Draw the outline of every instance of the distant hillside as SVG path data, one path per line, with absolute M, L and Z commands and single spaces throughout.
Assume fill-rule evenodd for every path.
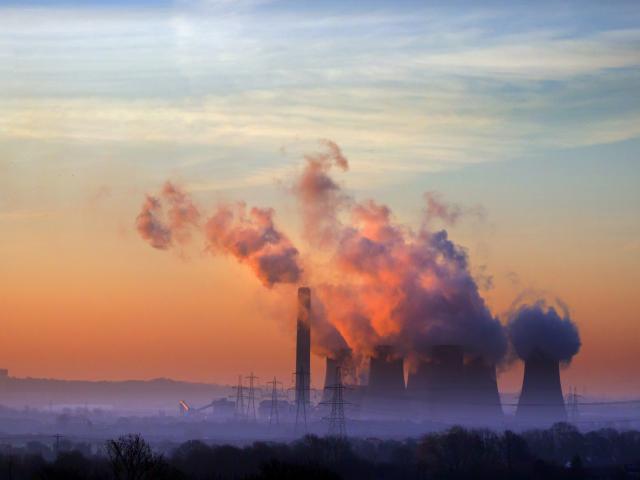
M 178 401 L 183 400 L 196 406 L 209 403 L 212 399 L 232 395 L 232 387 L 213 384 L 187 382 L 161 378 L 149 380 L 105 381 L 90 381 L 35 378 L 17 378 L 8 376 L 0 376 L 0 404 L 12 407 L 29 407 L 36 408 L 55 407 L 63 405 L 86 405 L 91 408 L 99 406 L 119 410 L 156 412 L 161 409 L 166 410 L 177 409 Z

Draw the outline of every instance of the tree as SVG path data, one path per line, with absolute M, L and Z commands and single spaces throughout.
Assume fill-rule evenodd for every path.
M 119 480 L 139 480 L 156 479 L 163 476 L 165 464 L 163 457 L 154 453 L 148 443 L 138 434 L 129 434 L 131 435 L 122 436 L 115 440 L 109 440 L 106 445 L 107 453 L 115 478 Z

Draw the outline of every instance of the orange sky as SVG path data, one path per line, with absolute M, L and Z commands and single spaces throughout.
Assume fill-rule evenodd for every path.
M 294 354 L 295 287 L 281 286 L 270 292 L 231 258 L 205 256 L 197 242 L 182 255 L 154 250 L 137 236 L 134 223 L 146 193 L 155 193 L 169 179 L 186 188 L 208 214 L 219 201 L 245 200 L 251 205 L 276 207 L 276 221 L 305 255 L 297 206 L 287 191 L 304 155 L 318 148 L 318 138 L 335 140 L 349 160 L 350 172 L 338 180 L 357 199 L 372 198 L 391 206 L 399 223 L 418 226 L 425 191 L 441 192 L 445 200 L 486 212 L 484 220 L 465 219 L 450 230 L 452 240 L 468 249 L 472 274 L 493 276 L 493 288 L 482 292 L 495 315 L 501 315 L 523 289 L 535 288 L 564 299 L 581 331 L 583 348 L 563 375 L 563 382 L 601 395 L 640 395 L 640 162 L 640 10 L 636 3 L 570 2 L 561 9 L 522 5 L 497 9 L 477 2 L 433 8 L 423 2 L 391 2 L 371 12 L 360 2 L 329 2 L 312 8 L 303 2 L 119 2 L 30 2 L 25 0 L 0 6 L 0 365 L 16 376 L 104 379 L 168 377 L 212 382 L 235 382 L 239 373 L 290 381 Z M 503 391 L 517 391 L 522 377 L 519 363 L 506 366 L 499 379 Z M 313 381 L 318 386 L 323 378 L 322 359 L 314 359 Z
M 135 234 L 133 222 L 140 198 L 133 194 L 126 209 L 110 198 L 78 215 L 85 208 L 30 218 L 3 220 L 4 226 L 10 225 L 3 236 L 0 286 L 3 323 L 1 365 L 9 368 L 13 375 L 92 379 L 151 378 L 161 376 L 200 381 L 233 382 L 237 374 L 253 371 L 262 378 L 278 377 L 290 381 L 294 351 L 295 288 L 283 285 L 267 291 L 246 269 L 230 258 L 207 256 L 194 247 L 183 256 L 151 249 Z M 638 330 L 634 327 L 640 303 L 636 286 L 638 261 L 614 263 L 609 254 L 587 255 L 592 240 L 578 249 L 571 235 L 558 239 L 525 241 L 516 234 L 495 235 L 490 228 L 455 228 L 462 243 L 468 245 L 473 268 L 474 258 L 490 259 L 488 269 L 495 277 L 495 288 L 483 293 L 495 314 L 503 313 L 524 286 L 545 289 L 562 297 L 570 306 L 581 331 L 584 346 L 569 369 L 563 372 L 564 385 L 576 385 L 601 394 L 634 393 L 638 386 L 634 370 L 638 360 Z M 517 390 L 521 376 L 517 362 L 500 375 L 502 390 Z M 314 359 L 314 384 L 321 384 L 324 369 L 321 359 Z M 517 271 L 522 283 L 514 285 L 500 274 L 510 270 Z M 496 229 L 510 231 L 501 224 Z

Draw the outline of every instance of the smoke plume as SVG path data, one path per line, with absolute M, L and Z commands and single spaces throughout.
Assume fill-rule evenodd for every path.
M 466 210 L 446 204 L 434 193 L 425 194 L 424 218 L 418 220 L 419 228 L 413 229 L 396 221 L 390 207 L 370 199 L 358 201 L 346 193 L 332 176 L 335 170 L 347 171 L 350 165 L 338 145 L 328 140 L 321 140 L 322 152 L 306 155 L 303 169 L 295 179 L 292 191 L 298 201 L 302 216 L 303 236 L 308 242 L 308 250 L 305 254 L 305 281 L 310 282 L 314 296 L 312 320 L 314 351 L 329 355 L 351 348 L 354 358 L 364 358 L 379 344 L 390 344 L 399 353 L 410 356 L 426 355 L 432 346 L 446 344 L 458 345 L 493 362 L 502 361 L 507 348 L 505 329 L 488 309 L 471 274 L 466 252 L 451 240 L 446 230 L 432 230 L 430 219 L 438 218 L 448 224 L 455 223 Z M 194 226 L 203 234 L 206 248 L 210 253 L 228 255 L 248 266 L 263 285 L 270 288 L 279 283 L 299 283 L 303 269 L 299 251 L 288 238 L 274 223 L 274 210 L 267 208 L 247 208 L 244 203 L 218 205 L 209 219 L 201 226 L 199 210 L 185 192 L 167 182 L 159 198 L 149 196 L 137 220 L 138 231 L 155 248 L 167 249 L 176 242 L 187 242 Z
M 337 218 L 338 211 L 341 206 L 348 198 L 341 190 L 337 183 L 330 177 L 329 172 L 334 166 L 344 171 L 349 169 L 348 161 L 334 142 L 322 139 L 321 144 L 325 146 L 325 151 L 304 156 L 306 164 L 302 173 L 296 181 L 293 190 L 299 200 L 303 216 L 305 238 L 314 246 L 328 246 L 337 236 L 339 222 Z
M 136 226 L 139 233 L 152 247 L 159 249 L 167 249 L 175 243 L 186 243 L 191 238 L 190 228 L 198 226 L 200 214 L 188 195 L 173 183 L 166 181 L 159 196 L 147 195 L 136 221 Z M 167 214 L 163 213 L 167 206 Z
M 303 269 L 299 266 L 298 259 L 299 253 L 287 236 L 278 230 L 275 226 L 273 220 L 274 210 L 269 208 L 263 209 L 254 207 L 247 212 L 244 202 L 233 205 L 220 205 L 205 225 L 205 234 L 208 250 L 214 253 L 228 254 L 250 267 L 258 278 L 266 287 L 270 288 L 277 283 L 297 283 L 300 279 Z
M 437 219 L 441 221 L 446 225 L 453 226 L 463 217 L 475 217 L 478 219 L 483 219 L 485 215 L 484 209 L 480 206 L 470 207 L 462 206 L 444 201 L 441 193 L 429 191 L 424 193 L 424 199 L 426 203 L 424 219 L 425 222 L 430 222 Z
M 275 227 L 273 220 L 274 210 L 267 208 L 263 209 L 255 207 L 248 211 L 244 203 L 232 205 L 219 205 L 204 226 L 200 225 L 200 211 L 193 201 L 190 195 L 171 182 L 165 182 L 159 197 L 148 195 L 136 220 L 137 229 L 142 238 L 155 248 L 166 250 L 177 244 L 187 244 L 192 238 L 192 230 L 205 234 L 206 249 L 212 253 L 230 254 L 240 262 L 249 266 L 264 285 L 270 288 L 277 283 L 298 283 L 303 269 L 299 266 L 298 251 L 287 237 Z
M 189 241 L 191 237 L 189 229 L 190 226 L 197 227 L 200 218 L 200 214 L 191 197 L 171 182 L 166 182 L 162 190 L 162 194 L 169 204 L 168 215 L 169 225 L 175 239 L 181 243 L 185 243 Z
M 553 306 L 548 306 L 544 300 L 539 300 L 532 304 L 524 304 L 515 309 L 509 316 L 508 329 L 510 340 L 518 357 L 525 360 L 537 349 L 554 360 L 569 363 L 581 346 L 580 336 L 576 325 L 571 319 L 567 308 L 561 303 L 558 308 L 563 311 L 561 315 Z
M 161 220 L 161 205 L 158 198 L 150 195 L 147 195 L 140 212 L 136 219 L 136 227 L 142 238 L 150 244 L 153 248 L 162 249 L 167 249 L 171 245 L 172 239 L 171 231 L 167 225 Z
M 324 303 L 327 318 L 356 352 L 371 352 L 377 343 L 393 344 L 397 350 L 405 354 L 426 353 L 435 344 L 458 344 L 495 362 L 502 360 L 508 344 L 503 327 L 487 308 L 469 271 L 466 253 L 449 239 L 446 230 L 429 231 L 427 218 L 423 219 L 422 228 L 416 231 L 395 221 L 390 208 L 373 200 L 356 201 L 344 192 L 330 175 L 332 166 L 348 163 L 339 153 L 340 162 L 330 152 L 321 155 L 307 156 L 307 164 L 296 184 L 295 192 L 302 208 L 306 238 L 321 239 L 320 246 L 333 248 L 330 263 L 324 266 L 334 280 L 315 284 L 319 299 Z M 432 195 L 426 195 L 426 214 L 454 222 L 462 210 L 446 207 Z

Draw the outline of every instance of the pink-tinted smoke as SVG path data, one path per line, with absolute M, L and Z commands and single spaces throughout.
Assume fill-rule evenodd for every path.
M 205 225 L 205 234 L 208 250 L 214 253 L 230 254 L 240 262 L 249 266 L 263 285 L 270 288 L 277 283 L 298 283 L 302 274 L 302 269 L 299 264 L 299 252 L 285 234 L 276 228 L 273 221 L 274 209 L 263 209 L 254 207 L 247 212 L 246 206 L 242 202 L 234 205 L 220 205 Z
M 137 230 L 143 239 L 149 243 L 153 248 L 162 249 L 166 249 L 170 247 L 172 242 L 172 237 L 170 228 L 165 224 L 161 217 L 162 209 L 159 199 L 151 195 L 147 195 L 139 213 L 136 219 L 136 226 Z
M 329 246 L 338 233 L 339 223 L 337 218 L 338 210 L 349 199 L 329 174 L 334 166 L 346 172 L 349 167 L 348 162 L 337 145 L 329 140 L 322 140 L 321 144 L 325 147 L 323 151 L 305 156 L 305 167 L 294 183 L 293 191 L 300 200 L 304 225 L 304 236 L 314 246 Z
M 339 161 L 329 152 L 306 157 L 306 165 L 297 182 L 295 192 L 300 203 L 306 238 L 322 240 L 311 244 L 332 248 L 331 261 L 324 267 L 332 272 L 332 280 L 314 285 L 327 322 L 335 327 L 358 356 L 368 354 L 379 343 L 392 344 L 399 351 L 409 355 L 427 354 L 431 346 L 442 344 L 460 345 L 493 361 L 500 361 L 505 355 L 507 344 L 504 328 L 487 308 L 469 271 L 466 253 L 449 239 L 446 230 L 429 230 L 430 219 L 436 217 L 448 223 L 456 222 L 462 211 L 459 207 L 448 205 L 435 195 L 427 194 L 423 225 L 417 232 L 395 221 L 390 208 L 373 200 L 357 201 L 346 194 L 332 178 L 330 170 Z M 319 350 L 330 350 L 341 346 L 323 345 Z M 336 146 L 339 157 L 345 166 L 347 161 Z
M 166 182 L 159 196 L 147 195 L 140 212 L 136 219 L 136 227 L 140 235 L 153 247 L 159 249 L 168 249 L 175 243 L 186 243 L 191 237 L 191 227 L 198 227 L 200 213 L 187 193 L 171 182 Z
M 305 164 L 292 189 L 299 204 L 303 222 L 303 236 L 309 241 L 309 252 L 304 257 L 315 264 L 306 270 L 305 279 L 312 287 L 313 337 L 315 352 L 327 354 L 351 347 L 355 358 L 364 358 L 379 344 L 390 344 L 406 356 L 426 355 L 433 345 L 456 344 L 493 362 L 501 362 L 508 348 L 504 328 L 488 309 L 470 272 L 466 252 L 451 241 L 446 230 L 433 230 L 431 220 L 437 218 L 448 224 L 454 223 L 465 210 L 446 204 L 439 196 L 429 193 L 425 195 L 425 215 L 418 230 L 396 222 L 389 207 L 373 200 L 358 201 L 347 194 L 331 176 L 335 167 L 345 172 L 350 165 L 337 144 L 323 139 L 321 152 L 305 156 Z M 231 256 L 251 269 L 264 286 L 270 288 L 279 283 L 300 283 L 303 272 L 299 252 L 287 236 L 275 226 L 273 209 L 249 208 L 241 203 L 219 205 L 201 228 L 208 252 Z M 201 225 L 199 211 L 185 192 L 168 183 L 160 196 L 168 205 L 166 219 L 163 215 L 161 202 L 155 197 L 148 197 L 137 220 L 140 235 L 155 248 L 166 249 L 174 243 L 188 240 L 192 227 Z M 316 265 L 316 257 L 329 260 Z
M 185 244 L 191 240 L 193 231 L 203 232 L 207 250 L 215 254 L 229 254 L 245 265 L 249 266 L 264 285 L 270 288 L 277 283 L 298 283 L 302 273 L 298 251 L 286 235 L 276 228 L 273 221 L 274 210 L 270 209 L 253 208 L 248 211 L 243 203 L 232 205 L 223 204 L 218 206 L 211 217 L 201 227 L 200 220 L 200 210 L 195 204 L 189 194 L 171 182 L 166 182 L 158 198 L 148 194 L 136 221 L 137 229 L 142 238 L 155 248 L 168 249 L 177 243 Z

